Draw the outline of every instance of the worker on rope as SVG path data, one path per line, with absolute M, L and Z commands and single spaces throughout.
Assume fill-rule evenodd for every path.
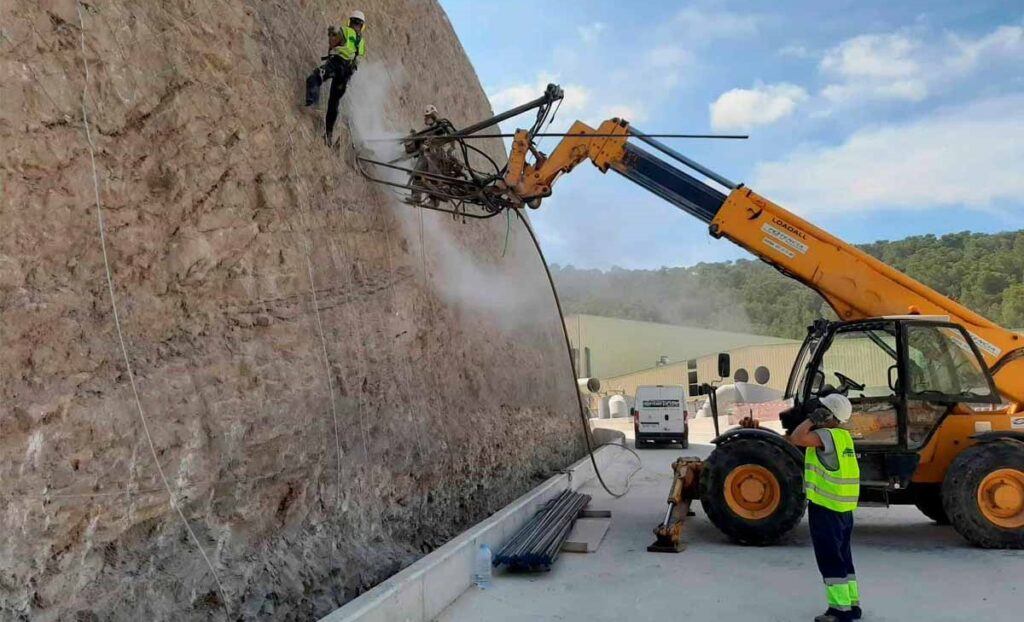
M 321 59 L 325 62 L 314 70 L 306 80 L 306 106 L 313 106 L 319 103 L 320 89 L 324 81 L 331 80 L 325 123 L 325 140 L 329 146 L 333 143 L 333 130 L 337 118 L 340 101 L 353 74 L 358 68 L 359 59 L 365 55 L 365 42 L 363 35 L 365 15 L 357 10 L 352 12 L 346 25 L 336 28 L 328 27 L 329 53 Z
M 848 398 L 840 393 L 830 393 L 808 403 L 811 410 L 809 417 L 794 429 L 790 438 L 795 445 L 805 447 L 805 488 L 808 501 L 808 520 L 815 557 L 825 585 L 828 604 L 827 612 L 814 618 L 815 622 L 844 622 L 861 619 L 859 592 L 851 551 L 851 540 L 853 525 L 853 513 L 858 503 L 860 474 L 851 434 L 839 426 L 849 421 L 853 409 Z

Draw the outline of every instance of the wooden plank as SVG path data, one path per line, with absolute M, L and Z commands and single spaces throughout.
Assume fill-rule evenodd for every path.
M 566 552 L 591 553 L 596 551 L 608 530 L 611 522 L 610 518 L 581 518 L 576 520 L 572 530 L 560 549 Z

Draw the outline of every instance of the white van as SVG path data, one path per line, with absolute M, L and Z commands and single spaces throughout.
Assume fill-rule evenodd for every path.
M 638 386 L 633 411 L 635 438 L 635 447 L 642 448 L 651 442 L 679 442 L 683 448 L 688 448 L 688 414 L 686 409 L 687 397 L 685 388 L 679 385 Z

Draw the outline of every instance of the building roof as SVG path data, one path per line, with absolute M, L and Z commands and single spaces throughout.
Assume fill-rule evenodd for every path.
M 575 314 L 564 318 L 574 348 L 579 350 L 579 374 L 586 373 L 585 348 L 590 349 L 590 374 L 599 377 L 615 376 L 655 366 L 663 355 L 669 363 L 682 362 L 705 355 L 746 346 L 791 343 L 798 343 L 793 340 L 750 334 L 581 314 Z

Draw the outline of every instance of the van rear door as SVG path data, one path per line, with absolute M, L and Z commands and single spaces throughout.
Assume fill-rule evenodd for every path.
M 685 417 L 684 412 L 686 407 L 684 389 L 680 386 L 646 386 L 638 388 L 636 403 L 638 413 L 639 433 L 644 434 L 656 433 L 663 434 L 682 435 L 685 431 Z

